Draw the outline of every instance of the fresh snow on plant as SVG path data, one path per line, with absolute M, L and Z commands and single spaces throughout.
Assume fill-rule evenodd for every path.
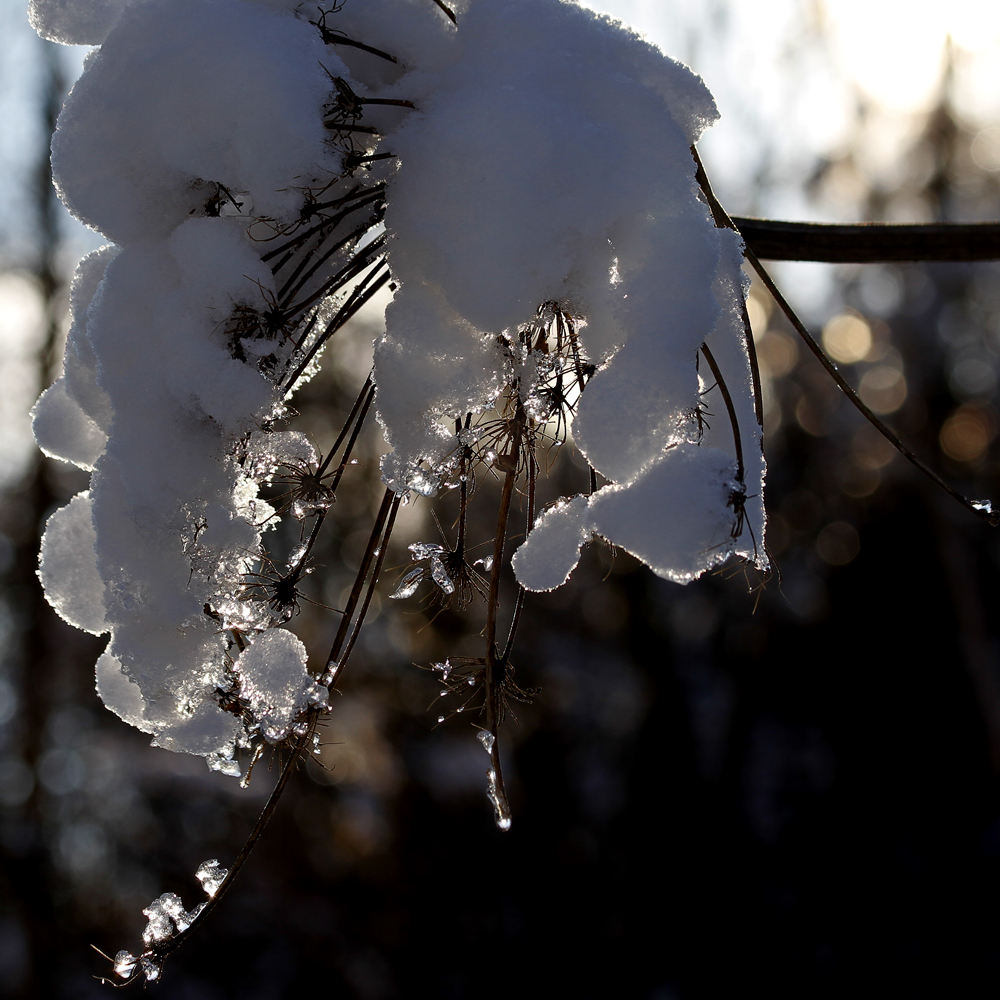
M 619 24 L 564 0 L 473 0 L 457 5 L 455 25 L 432 0 L 355 0 L 326 5 L 292 0 L 31 0 L 31 21 L 43 36 L 69 44 L 97 44 L 62 111 L 52 147 L 58 193 L 73 213 L 111 242 L 81 262 L 72 289 L 72 319 L 62 377 L 41 396 L 34 412 L 35 435 L 44 452 L 93 472 L 90 488 L 50 518 L 39 572 L 51 604 L 73 625 L 111 638 L 97 666 L 98 690 L 110 709 L 169 749 L 204 755 L 214 768 L 238 774 L 234 751 L 258 738 L 280 743 L 327 699 L 301 643 L 286 629 L 306 555 L 279 574 L 262 553 L 263 532 L 283 516 L 323 518 L 330 504 L 316 451 L 302 435 L 282 429 L 288 396 L 315 370 L 317 351 L 353 308 L 352 281 L 373 282 L 385 253 L 396 291 L 375 354 L 376 411 L 392 450 L 383 459 L 383 480 L 396 494 L 436 495 L 483 439 L 465 415 L 487 413 L 511 388 L 532 425 L 570 417 L 575 444 L 607 485 L 545 511 L 513 559 L 517 577 L 530 590 L 562 585 L 595 533 L 631 552 L 665 578 L 686 582 L 733 555 L 764 565 L 763 461 L 744 337 L 741 243 L 733 231 L 716 228 L 695 178 L 691 147 L 718 115 L 702 80 Z M 738 455 L 731 423 L 700 350 L 707 344 L 725 376 L 743 441 Z M 257 490 L 285 476 L 305 484 L 285 511 L 264 502 Z M 573 364 L 533 335 L 545 323 L 570 325 Z M 179 929 L 184 907 L 163 896 L 149 919 L 154 934 Z M 454 589 L 441 546 L 424 547 L 433 579 L 446 595 Z M 499 468 L 511 458 L 482 447 Z M 422 569 L 394 597 L 415 590 Z

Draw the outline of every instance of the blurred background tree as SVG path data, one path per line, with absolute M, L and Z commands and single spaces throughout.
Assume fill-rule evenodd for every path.
M 625 555 L 592 545 L 566 588 L 528 601 L 517 652 L 518 681 L 543 690 L 507 732 L 514 830 L 499 835 L 483 795 L 484 753 L 462 716 L 443 722 L 429 663 L 461 652 L 482 626 L 476 615 L 413 600 L 387 606 L 388 574 L 324 734 L 323 764 L 299 775 L 231 897 L 165 970 L 171 997 L 268 999 L 317 985 L 342 998 L 534 996 L 704 998 L 757 987 L 773 996 L 842 997 L 847 991 L 992 997 L 1000 964 L 1000 680 L 996 604 L 1000 537 L 935 492 L 862 423 L 755 285 L 749 306 L 765 376 L 770 544 L 780 571 L 759 594 L 737 566 L 684 588 L 657 579 Z M 101 643 L 63 624 L 43 602 L 33 576 L 40 524 L 87 482 L 83 474 L 35 455 L 24 415 L 59 358 L 68 275 L 93 240 L 58 207 L 47 181 L 47 134 L 79 59 L 34 37 L 18 0 L 0 3 L 0 107 L 4 122 L 0 195 L 0 397 L 5 431 L 0 446 L 0 638 L 0 990 L 12 997 L 86 997 L 103 988 L 89 977 L 109 971 L 89 943 L 111 952 L 137 941 L 143 905 L 164 890 L 194 898 L 193 869 L 206 858 L 232 859 L 269 789 L 263 764 L 247 792 L 192 759 L 153 748 L 99 705 L 91 674 Z M 969 221 L 1000 218 L 1000 14 L 994 5 L 801 0 L 659 4 L 608 0 L 606 5 L 705 76 L 724 113 L 702 150 L 719 194 L 731 214 L 837 221 Z M 780 283 L 870 405 L 900 431 L 915 450 L 970 496 L 1000 498 L 996 396 L 1000 350 L 1000 265 L 775 265 Z M 336 608 L 367 540 L 381 441 L 371 428 L 352 488 L 342 490 L 308 595 Z M 299 427 L 328 445 L 366 376 L 379 319 L 375 308 L 358 319 L 296 402 Z M 405 569 L 405 541 L 439 539 L 424 504 L 407 507 L 387 564 Z M 309 646 L 328 644 L 330 615 L 306 605 L 293 625 Z M 574 491 L 582 474 L 568 445 L 552 469 L 551 494 Z M 493 527 L 472 523 L 470 533 L 487 540 Z

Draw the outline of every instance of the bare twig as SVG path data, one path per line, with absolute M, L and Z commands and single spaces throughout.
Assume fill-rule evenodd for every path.
M 745 470 L 741 436 L 739 424 L 732 397 L 716 361 L 707 344 L 703 344 L 701 349 L 711 369 L 717 385 L 725 402 L 732 428 L 737 461 L 737 481 L 743 484 L 745 477 Z
M 373 562 L 379 554 L 379 543 L 386 523 L 394 504 L 398 505 L 398 500 L 392 490 L 386 489 L 385 493 L 348 601 L 343 614 L 342 620 L 330 652 L 323 677 L 323 682 L 328 686 L 334 682 L 340 671 L 339 659 L 349 633 L 354 612 L 359 602 L 366 578 Z
M 288 380 L 286 386 L 286 390 L 294 386 L 316 355 L 322 348 L 330 337 L 358 312 L 364 304 L 372 298 L 390 279 L 389 271 L 385 269 L 385 261 L 381 260 L 357 286 L 324 331 L 316 340 Z
M 754 398 L 755 413 L 759 426 L 763 429 L 763 404 L 760 373 L 753 334 L 745 301 L 740 296 L 745 345 L 749 359 Z M 696 178 L 704 194 L 718 228 L 728 228 L 739 232 L 733 220 L 727 213 L 715 195 L 696 147 L 692 145 L 691 149 L 696 165 Z M 761 448 L 763 448 L 763 440 L 761 436 Z
M 962 223 L 900 224 L 868 223 L 843 225 L 791 222 L 735 217 L 731 219 L 757 257 L 770 260 L 813 261 L 835 263 L 875 263 L 879 262 L 984 261 L 1000 259 L 1000 222 Z
M 452 22 L 457 24 L 457 19 L 454 11 L 443 2 L 443 0 L 432 0 L 445 14 Z
M 524 414 L 519 402 L 511 435 L 512 447 L 515 457 L 512 467 L 505 473 L 497 522 L 487 608 L 485 669 L 484 674 L 485 702 L 485 728 L 492 737 L 489 749 L 491 759 L 490 792 L 494 805 L 498 828 L 505 830 L 510 828 L 509 808 L 502 772 L 498 734 L 499 725 L 502 711 L 500 686 L 503 674 L 508 668 L 505 658 L 498 658 L 496 645 L 497 615 L 499 607 L 499 587 L 511 500 L 518 471 L 516 455 L 524 423 Z
M 752 250 L 746 249 L 746 258 L 757 273 L 797 333 L 845 395 L 870 423 L 914 466 L 969 511 L 993 526 L 1000 524 L 1000 511 L 993 511 L 989 502 L 979 503 L 971 501 L 948 484 L 922 461 L 898 438 L 896 434 L 869 409 L 828 358 L 788 303 Z
M 312 736 L 311 727 L 309 732 L 299 737 L 293 745 L 288 759 L 283 766 L 277 782 L 254 827 L 225 878 L 185 930 L 176 934 L 161 944 L 154 945 L 140 957 L 150 958 L 158 966 L 189 937 L 208 917 L 232 885 L 267 826 L 304 749 Z

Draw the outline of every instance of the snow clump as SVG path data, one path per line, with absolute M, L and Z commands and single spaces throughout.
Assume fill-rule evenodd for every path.
M 518 337 L 549 304 L 579 319 L 580 349 L 595 373 L 580 398 L 571 433 L 607 486 L 546 512 L 515 557 L 515 571 L 528 589 L 546 590 L 564 583 L 586 541 L 596 533 L 629 550 L 663 576 L 684 582 L 734 554 L 763 563 L 763 467 L 742 323 L 741 241 L 716 226 L 697 186 L 690 148 L 718 115 L 703 81 L 622 25 L 565 0 L 471 0 L 455 5 L 457 25 L 431 0 L 348 0 L 343 5 L 277 0 L 31 0 L 31 21 L 45 38 L 97 46 L 64 106 L 53 141 L 55 185 L 71 212 L 110 240 L 77 268 L 63 375 L 36 404 L 33 427 L 44 452 L 92 472 L 91 488 L 50 518 L 39 572 L 51 604 L 77 627 L 111 636 L 97 669 L 98 690 L 109 708 L 169 749 L 204 755 L 212 768 L 239 774 L 234 752 L 253 738 L 282 741 L 302 715 L 326 704 L 301 643 L 282 626 L 290 616 L 262 562 L 262 533 L 284 515 L 257 495 L 279 468 L 310 469 L 318 456 L 305 437 L 279 429 L 290 393 L 313 373 L 323 328 L 335 329 L 348 296 L 330 276 L 348 272 L 384 234 L 395 293 L 374 358 L 378 416 L 392 450 L 383 459 L 383 480 L 398 493 L 435 494 L 455 468 L 457 418 L 486 411 L 516 381 L 529 412 L 544 411 L 536 390 L 554 362 L 524 349 Z M 710 431 L 699 417 L 714 382 L 695 361 L 707 341 L 725 374 L 742 429 L 742 467 L 720 402 Z M 149 919 L 156 935 L 183 912 L 163 900 Z

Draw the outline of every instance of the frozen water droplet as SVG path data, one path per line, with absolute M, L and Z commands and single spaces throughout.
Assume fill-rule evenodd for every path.
M 149 918 L 143 933 L 143 941 L 147 946 L 165 941 L 186 930 L 194 918 L 201 911 L 197 909 L 191 913 L 185 911 L 182 901 L 175 893 L 164 893 L 141 911 Z
M 241 772 L 239 763 L 235 760 L 222 754 L 217 753 L 206 755 L 206 762 L 209 769 L 213 771 L 217 771 L 231 777 L 240 777 Z
M 474 686 L 475 684 L 475 678 L 471 677 L 470 677 L 466 683 L 470 686 Z
M 489 730 L 480 730 L 477 735 L 477 737 L 483 746 L 487 753 L 491 753 L 494 745 L 495 739 L 494 735 Z
M 222 868 L 217 858 L 202 863 L 194 873 L 208 897 L 213 898 L 224 880 L 228 874 L 228 869 Z
M 443 554 L 444 550 L 442 545 L 434 543 L 417 542 L 407 546 L 414 560 L 419 561 L 428 559 L 435 555 Z
M 439 697 L 446 697 L 449 693 L 448 689 L 441 689 L 439 692 Z
M 438 724 L 443 723 L 445 720 L 445 716 L 440 714 L 437 718 L 437 720 Z
M 114 960 L 114 970 L 115 974 L 124 979 L 130 978 L 135 969 L 138 959 L 129 952 L 123 949 L 116 954 Z
M 511 829 L 511 815 L 505 794 L 497 779 L 496 771 L 491 767 L 487 774 L 487 795 L 494 809 L 495 821 L 498 828 L 503 831 Z
M 440 558 L 434 556 L 431 560 L 431 572 L 433 580 L 440 588 L 444 594 L 451 594 L 455 591 L 455 586 L 443 564 Z
M 140 961 L 140 969 L 146 978 L 147 982 L 152 982 L 158 980 L 161 973 L 161 965 L 147 957 L 143 957 Z
M 465 706 L 463 705 L 464 706 L 460 706 L 456 709 L 456 713 L 462 713 L 464 710 Z
M 290 552 L 287 563 L 287 568 L 289 572 L 294 572 L 300 565 L 307 551 L 307 544 L 298 544 Z
M 405 574 L 396 588 L 390 595 L 390 599 L 404 599 L 408 598 L 414 594 L 425 576 L 425 571 L 424 567 L 416 567 Z
M 475 560 L 474 565 L 483 567 L 484 572 L 490 573 L 492 569 L 494 559 L 492 555 L 491 555 Z

